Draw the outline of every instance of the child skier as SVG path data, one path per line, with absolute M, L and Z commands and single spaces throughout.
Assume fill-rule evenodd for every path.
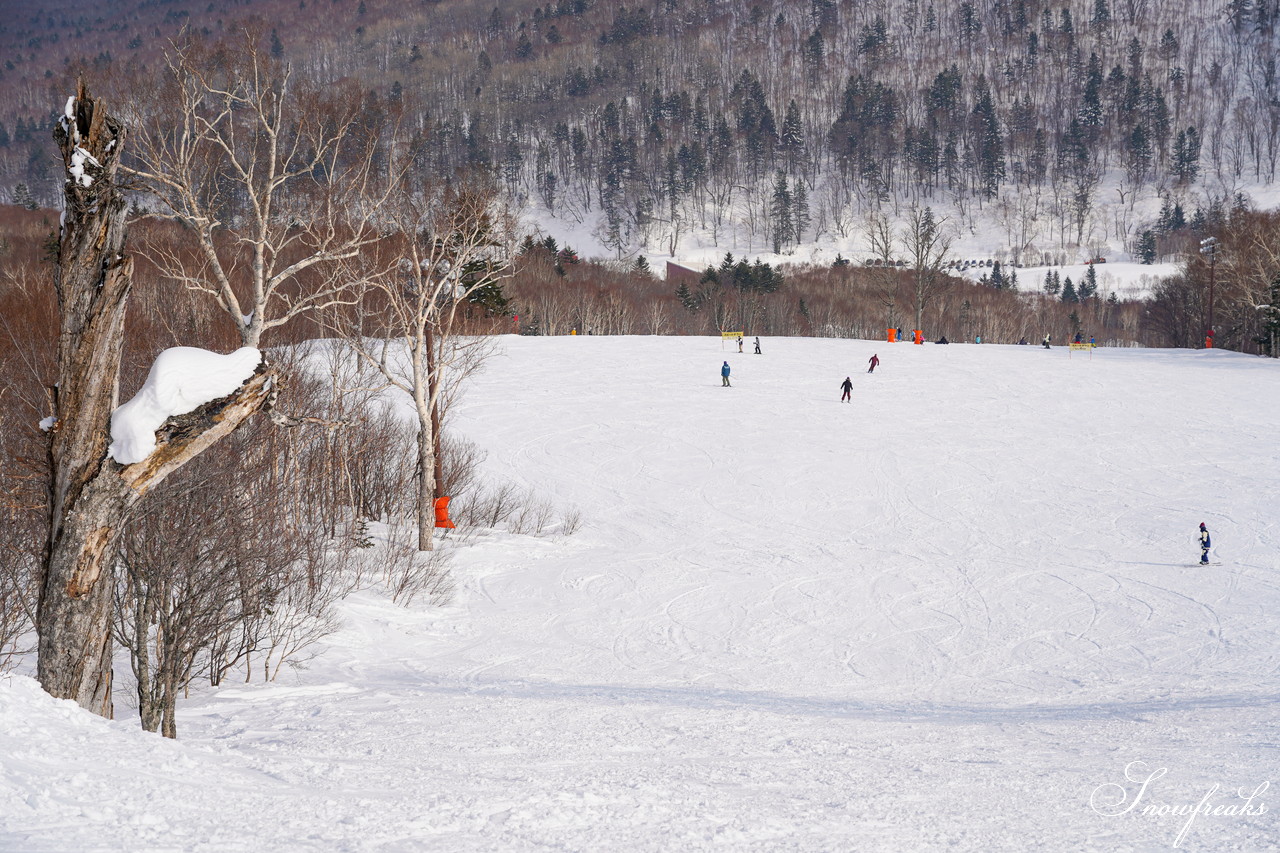
M 847 376 L 841 386 L 842 392 L 841 402 L 851 402 L 851 397 L 852 383 L 850 378 Z
M 1202 553 L 1200 562 L 1203 565 L 1209 564 L 1209 560 L 1208 556 L 1211 545 L 1210 535 L 1204 522 L 1199 524 L 1199 536 Z

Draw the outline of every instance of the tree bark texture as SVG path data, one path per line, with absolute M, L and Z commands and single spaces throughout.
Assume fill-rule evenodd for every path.
M 141 462 L 124 467 L 107 456 L 111 415 L 117 401 L 124 322 L 133 266 L 124 249 L 127 205 L 114 179 L 126 132 L 89 93 L 81 80 L 75 98 L 54 132 L 66 169 L 65 208 L 55 280 L 61 323 L 58 351 L 58 383 L 54 390 L 56 424 L 50 446 L 50 521 L 37 616 L 38 646 L 37 676 L 45 690 L 56 697 L 71 699 L 92 712 L 111 718 L 113 566 L 119 536 L 131 510 L 151 487 L 236 427 L 271 399 L 276 376 L 265 364 L 236 392 L 187 414 L 171 418 L 159 429 L 157 450 Z
M 54 696 L 71 699 L 100 715 L 112 717 L 110 616 L 112 601 L 109 556 L 115 544 L 114 523 L 102 510 L 100 493 L 109 437 L 110 415 L 116 404 L 124 321 L 131 284 L 132 261 L 124 254 L 126 203 L 114 182 L 125 131 L 100 103 L 89 96 L 81 80 L 76 98 L 53 133 L 63 156 L 65 175 L 65 208 L 54 280 L 61 320 L 58 350 L 58 381 L 54 393 L 56 423 L 51 442 L 50 526 L 37 621 L 39 636 L 38 675 L 43 687 Z

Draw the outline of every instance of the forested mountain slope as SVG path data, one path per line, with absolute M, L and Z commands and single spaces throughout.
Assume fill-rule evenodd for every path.
M 184 25 L 217 36 L 251 15 L 298 69 L 319 79 L 358 78 L 367 85 L 369 110 L 402 110 L 425 144 L 423 166 L 442 173 L 476 161 L 499 167 L 510 190 L 561 218 L 599 222 L 600 241 L 624 256 L 640 247 L 675 250 L 693 229 L 715 236 L 732 228 L 763 250 L 783 250 L 823 234 L 845 235 L 860 229 L 869 211 L 927 204 L 946 211 L 958 229 L 998 222 L 996 240 L 1011 260 L 1040 261 L 1025 254 L 1104 245 L 1135 251 L 1144 230 L 1169 231 L 1176 205 L 1184 218 L 1209 217 L 1274 179 L 1280 148 L 1280 104 L 1277 100 L 1277 0 L 1217 2 L 1138 0 L 853 3 L 824 0 L 742 3 L 677 0 L 631 6 L 611 0 L 570 0 L 546 6 L 457 2 L 393 4 L 369 0 L 328 0 L 85 4 L 68 0 L 16 15 L 5 24 L 0 145 L 0 187 L 24 183 L 37 202 L 54 194 L 44 129 L 63 89 L 62 74 L 87 64 L 106 74 L 109 63 L 157 63 L 166 39 Z

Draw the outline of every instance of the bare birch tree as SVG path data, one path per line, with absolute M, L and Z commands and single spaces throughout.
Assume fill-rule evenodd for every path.
M 932 300 L 951 286 L 951 278 L 942 272 L 950 250 L 952 239 L 943 232 L 942 226 L 945 220 L 935 220 L 932 210 L 926 207 L 910 209 L 901 237 L 908 264 L 912 271 L 916 310 L 915 329 L 922 329 L 924 311 Z
M 307 312 L 347 301 L 338 262 L 352 257 L 379 238 L 375 220 L 394 182 L 387 173 L 381 113 L 364 107 L 358 90 L 351 86 L 322 87 L 296 78 L 289 66 L 272 57 L 257 32 L 245 30 L 232 42 L 210 46 L 195 40 L 176 45 L 167 56 L 163 78 L 153 97 L 137 109 L 136 153 L 128 171 L 160 204 L 154 216 L 182 223 L 194 244 L 187 253 L 158 241 L 144 248 L 163 276 L 211 296 L 234 323 L 245 346 L 257 346 L 263 334 Z
M 886 322 L 889 327 L 897 328 L 899 322 L 897 302 L 898 278 L 894 268 L 894 247 L 893 230 L 887 215 L 880 211 L 873 211 L 868 213 L 864 228 L 871 259 L 878 262 L 871 272 L 876 291 L 886 310 Z
M 361 361 L 378 372 L 387 385 L 410 395 L 418 423 L 418 548 L 424 551 L 433 549 L 434 518 L 432 510 L 440 477 L 440 441 L 441 413 L 462 376 L 476 369 L 493 346 L 491 338 L 462 335 L 465 320 L 488 314 L 495 306 L 489 298 L 510 273 L 516 230 L 516 217 L 500 202 L 497 189 L 488 178 L 475 178 L 401 193 L 385 213 L 395 224 L 397 236 L 380 246 L 379 258 L 371 254 L 352 266 L 352 279 L 361 282 L 362 306 L 358 328 L 347 328 L 346 340 Z

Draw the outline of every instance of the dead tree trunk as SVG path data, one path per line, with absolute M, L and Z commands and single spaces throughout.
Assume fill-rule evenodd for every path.
M 111 676 L 112 568 L 119 536 L 129 514 L 148 489 L 234 429 L 269 400 L 275 387 L 275 373 L 264 365 L 234 393 L 187 414 L 170 418 L 158 432 L 157 448 L 146 460 L 124 467 L 107 456 L 111 414 L 117 402 L 124 319 L 131 286 L 132 263 L 124 251 L 127 204 L 114 180 L 126 132 L 88 92 L 82 80 L 53 134 L 62 152 L 66 176 L 64 213 L 55 283 L 61 318 L 55 408 L 56 423 L 51 442 L 50 521 L 37 617 L 39 681 L 49 694 L 68 699 L 102 716 L 112 717 Z

